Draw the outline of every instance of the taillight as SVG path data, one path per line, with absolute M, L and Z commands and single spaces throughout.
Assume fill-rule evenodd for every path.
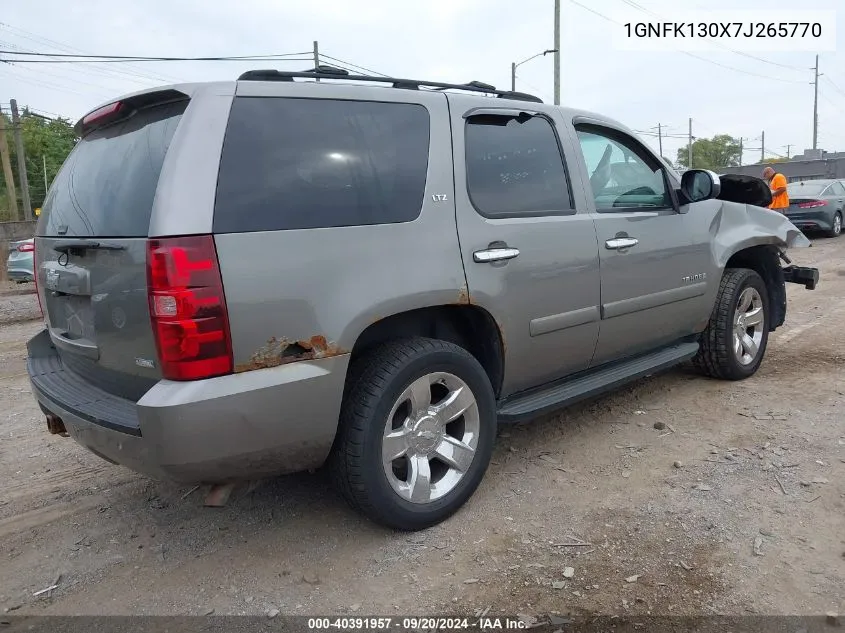
M 817 200 L 812 200 L 814 201 L 809 201 L 798 203 L 798 208 L 814 208 L 819 207 L 826 206 L 827 203 L 825 201 Z
M 35 248 L 34 249 L 34 244 L 30 243 L 23 243 L 25 244 L 20 244 L 17 248 L 18 251 L 22 253 L 29 252 L 34 252 Z
M 147 272 L 150 314 L 162 373 L 165 378 L 173 380 L 195 380 L 231 373 L 232 369 L 231 341 L 223 286 L 213 236 L 206 235 L 147 240 Z
M 34 243 L 31 249 L 33 253 L 33 279 L 35 286 L 36 296 L 38 301 L 39 309 L 42 319 L 44 319 L 43 305 L 40 298 L 40 294 L 38 286 L 38 270 L 37 254 L 34 248 Z

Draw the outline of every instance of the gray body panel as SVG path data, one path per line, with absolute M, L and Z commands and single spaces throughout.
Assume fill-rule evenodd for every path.
M 191 100 L 171 142 L 162 170 L 153 207 L 149 232 L 150 237 L 177 235 L 204 234 L 211 232 L 219 164 L 225 130 L 235 90 L 235 81 L 207 84 L 201 84 L 189 92 Z
M 56 237 L 36 237 L 38 257 L 38 287 L 45 319 L 52 342 L 59 350 L 67 366 L 80 375 L 98 384 L 106 391 L 124 397 L 136 400 L 160 378 L 161 374 L 155 362 L 157 353 L 148 308 L 146 266 L 146 238 L 114 238 L 106 241 L 121 250 L 88 249 L 83 251 L 57 252 L 53 247 L 75 241 Z
M 324 337 L 334 353 L 350 353 L 360 333 L 377 320 L 419 308 L 465 302 L 466 284 L 455 225 L 451 155 L 451 137 L 445 96 L 441 93 L 400 91 L 389 89 L 364 89 L 347 86 L 249 82 L 239 85 L 238 96 L 289 97 L 325 97 L 371 101 L 413 103 L 426 107 L 430 117 L 430 145 L 427 178 L 421 213 L 415 221 L 403 223 L 312 229 L 223 234 L 215 235 L 231 325 L 235 367 L 243 370 L 255 367 L 255 361 L 264 357 L 269 339 L 295 341 Z M 446 194 L 446 201 L 435 201 L 434 196 Z
M 44 409 L 61 417 L 72 437 L 99 455 L 151 475 L 187 481 L 225 481 L 301 470 L 322 465 L 334 441 L 351 352 L 364 331 L 383 319 L 427 307 L 470 304 L 491 314 L 504 344 L 502 399 L 555 382 L 558 394 L 599 392 L 603 386 L 689 356 L 691 343 L 676 343 L 705 329 L 726 262 L 737 251 L 757 245 L 804 246 L 809 242 L 784 216 L 757 207 L 712 200 L 674 209 L 597 214 L 572 120 L 581 117 L 627 132 L 623 126 L 592 114 L 539 104 L 436 92 L 338 84 L 246 81 L 175 86 L 191 99 L 165 156 L 149 223 L 150 238 L 212 233 L 220 158 L 234 96 L 322 98 L 420 104 L 430 116 L 429 159 L 421 213 L 415 220 L 396 224 L 214 234 L 225 294 L 235 367 L 234 374 L 187 382 L 161 381 L 159 371 L 135 360 L 156 358 L 147 301 L 144 237 L 115 239 L 122 251 L 89 250 L 59 267 L 55 238 L 37 238 L 40 286 L 50 328 L 30 342 L 32 390 Z M 476 210 L 467 191 L 464 157 L 465 113 L 480 108 L 486 113 L 501 109 L 542 113 L 553 123 L 567 167 L 574 214 L 489 219 Z M 67 337 L 67 301 L 89 302 L 97 324 L 109 318 L 113 326 Z M 106 401 L 131 414 L 137 433 L 129 434 L 95 422 Z M 473 254 L 501 242 L 520 250 L 518 257 L 503 262 L 477 263 Z M 605 249 L 605 241 L 623 233 L 637 238 L 640 244 L 624 251 Z M 131 302 L 124 324 L 117 329 L 109 305 L 117 296 Z M 532 401 L 548 403 L 549 397 L 532 396 L 511 401 L 511 414 L 524 414 Z M 81 379 L 97 388 L 74 404 L 67 391 Z M 609 365 L 641 352 L 649 354 L 627 367 Z M 294 344 L 302 354 L 282 360 L 281 352 Z M 564 383 L 572 374 L 580 374 L 569 388 Z M 45 288 L 48 272 L 55 288 Z
M 498 324 L 506 347 L 505 373 L 501 396 L 507 395 L 588 368 L 593 355 L 599 330 L 599 265 L 594 224 L 587 212 L 583 191 L 577 186 L 572 190 L 576 212 L 572 215 L 538 215 L 534 217 L 488 218 L 478 212 L 468 194 L 465 165 L 465 116 L 479 107 L 478 98 L 449 94 L 455 162 L 455 198 L 458 207 L 457 224 L 471 302 L 489 311 Z M 506 262 L 486 263 L 474 261 L 474 254 L 497 242 L 519 249 L 519 256 Z M 531 104 L 530 111 L 547 114 L 557 128 L 562 124 L 553 105 Z M 566 141 L 567 131 L 557 130 L 567 165 L 575 160 L 573 149 Z M 515 106 L 506 102 L 484 108 L 484 113 L 513 112 Z
M 334 438 L 349 356 L 301 362 L 244 374 L 190 382 L 159 381 L 136 403 L 124 403 L 133 407 L 139 433 L 126 433 L 94 421 L 92 404 L 71 405 L 61 388 L 44 391 L 33 365 L 56 361 L 56 351 L 50 347 L 47 332 L 42 332 L 29 343 L 29 363 L 34 395 L 44 409 L 61 417 L 67 430 L 74 439 L 100 456 L 151 476 L 189 482 L 214 482 L 294 472 L 317 467 L 324 462 Z

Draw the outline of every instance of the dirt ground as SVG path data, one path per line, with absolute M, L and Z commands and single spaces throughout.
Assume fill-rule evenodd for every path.
M 25 374 L 25 341 L 40 328 L 34 295 L 0 295 L 0 408 L 0 608 L 11 614 L 264 614 L 276 608 L 283 614 L 475 613 L 485 609 L 540 618 L 553 614 L 821 614 L 845 611 L 845 327 L 845 240 L 817 239 L 814 248 L 791 252 L 797 263 L 820 266 L 823 278 L 816 292 L 790 286 L 787 324 L 772 335 L 762 371 L 745 383 L 706 380 L 684 367 L 530 424 L 501 428 L 493 463 L 475 497 L 451 520 L 419 534 L 392 533 L 371 524 L 348 509 L 321 473 L 269 480 L 220 509 L 203 508 L 203 491 L 154 481 L 103 461 L 66 438 L 48 435 Z M 32 596 L 55 583 L 57 589 Z

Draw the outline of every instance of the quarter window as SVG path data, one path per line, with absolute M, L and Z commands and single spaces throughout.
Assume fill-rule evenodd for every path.
M 412 222 L 421 212 L 426 181 L 429 147 L 429 114 L 424 107 L 416 104 L 314 99 L 241 97 L 234 100 L 223 146 L 214 217 L 214 232 L 225 233 Z

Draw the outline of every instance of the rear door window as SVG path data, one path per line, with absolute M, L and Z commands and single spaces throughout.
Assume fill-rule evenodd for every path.
M 165 155 L 188 101 L 181 101 L 142 109 L 123 121 L 92 132 L 83 138 L 73 150 L 57 176 L 43 205 L 37 228 L 37 236 L 52 236 L 147 237 L 154 198 Z
M 550 121 L 542 116 L 523 117 L 492 115 L 477 115 L 468 119 L 465 131 L 467 188 L 471 199 L 478 212 L 487 217 L 507 217 L 574 214 L 565 168 L 557 137 Z
M 329 227 L 407 222 L 417 218 L 421 212 L 427 173 L 429 145 L 429 114 L 424 107 L 416 104 L 268 97 L 238 97 L 233 104 L 222 153 L 214 217 L 214 232 L 224 233 Z

